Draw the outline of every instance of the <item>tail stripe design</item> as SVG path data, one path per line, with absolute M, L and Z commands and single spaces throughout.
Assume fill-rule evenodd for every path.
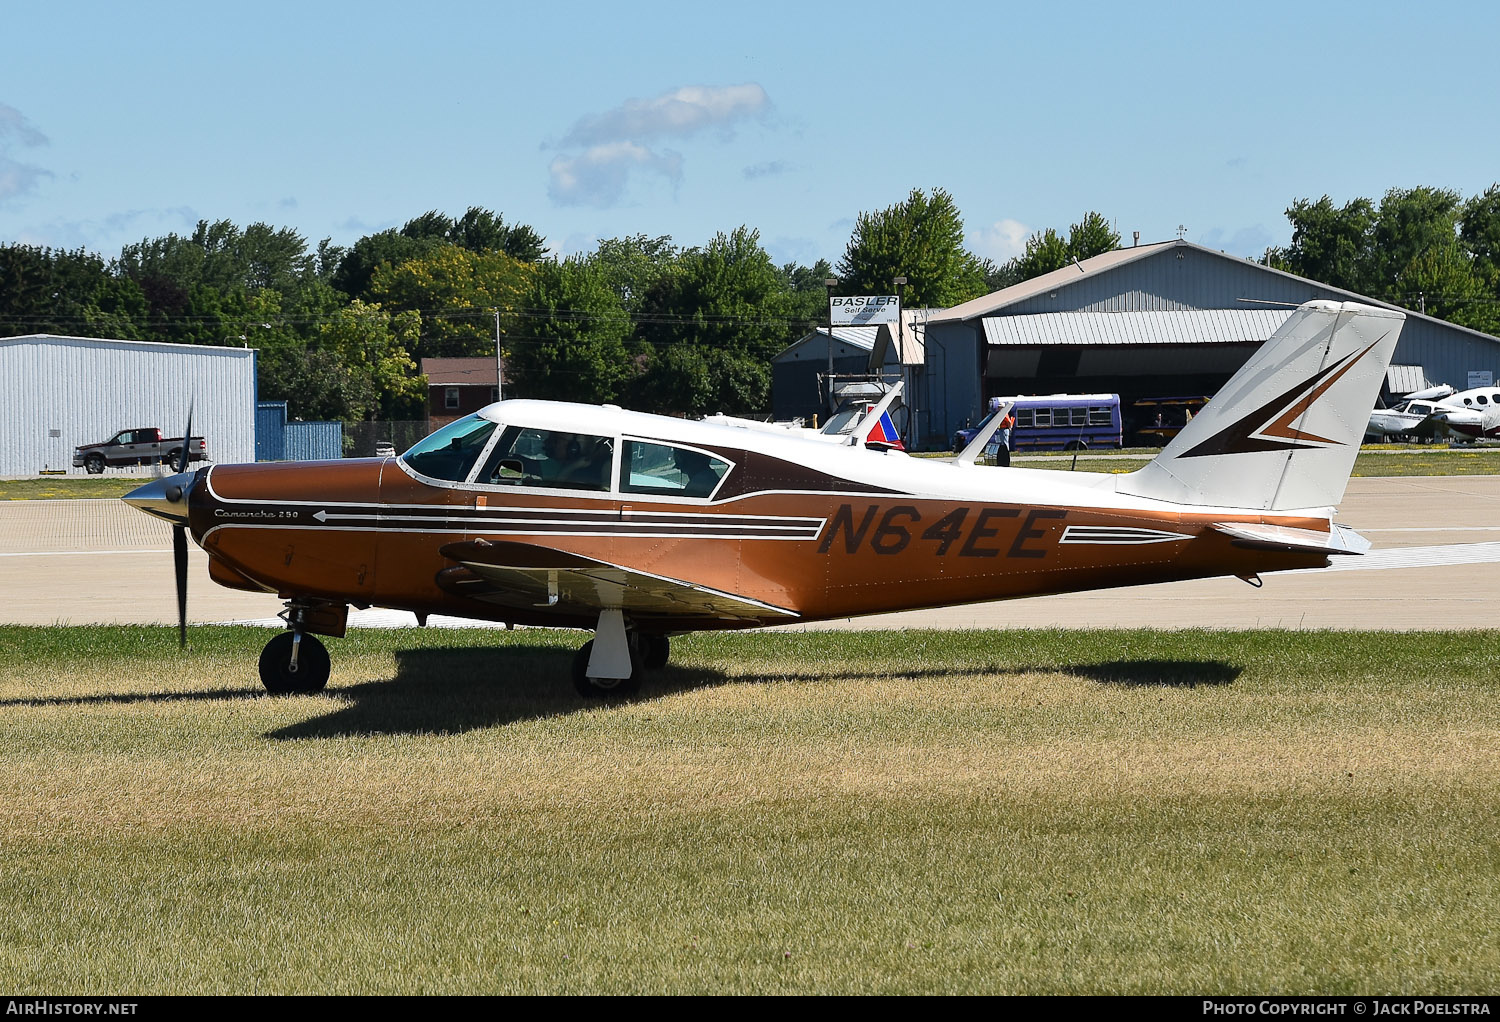
M 1292 429 L 1291 422 L 1303 413 L 1341 377 L 1387 336 L 1383 336 L 1365 348 L 1279 396 L 1182 454 L 1183 458 L 1257 452 L 1308 449 L 1341 444 L 1337 441 Z M 1304 397 L 1287 407 L 1287 403 L 1296 396 L 1305 393 Z M 1274 421 L 1266 421 L 1276 415 Z

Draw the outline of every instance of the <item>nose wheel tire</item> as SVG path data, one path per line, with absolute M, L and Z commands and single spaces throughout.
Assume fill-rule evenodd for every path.
M 267 692 L 274 695 L 316 693 L 325 687 L 331 672 L 331 661 L 325 646 L 315 637 L 304 633 L 297 645 L 297 662 L 294 670 L 291 662 L 295 633 L 288 631 L 278 635 L 267 643 L 259 659 L 260 678 Z
M 575 654 L 572 664 L 572 676 L 576 691 L 585 698 L 623 698 L 633 694 L 638 690 L 641 679 L 641 666 L 638 658 L 632 655 L 632 675 L 623 679 L 590 677 L 587 672 L 595 641 L 590 640 Z

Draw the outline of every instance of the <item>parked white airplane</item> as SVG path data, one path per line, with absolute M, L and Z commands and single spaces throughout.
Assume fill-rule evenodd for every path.
M 1446 411 L 1464 411 L 1462 403 L 1450 406 L 1448 402 L 1455 389 L 1447 384 L 1412 393 L 1391 408 L 1377 408 L 1371 412 L 1366 432 L 1367 436 L 1431 436 L 1435 429 L 1434 415 Z
M 1462 439 L 1472 440 L 1500 438 L 1500 387 L 1490 386 L 1464 391 L 1453 395 L 1442 402 L 1444 408 L 1434 413 L 1433 418 L 1438 428 Z

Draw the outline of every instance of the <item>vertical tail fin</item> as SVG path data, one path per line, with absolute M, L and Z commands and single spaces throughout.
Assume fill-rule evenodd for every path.
M 1335 506 L 1342 498 L 1368 420 L 1404 322 L 1405 314 L 1349 302 L 1314 301 L 1301 305 L 1210 402 L 1148 466 L 1119 480 L 1119 492 L 1189 504 L 1276 511 Z

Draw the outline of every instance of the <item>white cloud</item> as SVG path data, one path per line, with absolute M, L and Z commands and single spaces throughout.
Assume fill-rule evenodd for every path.
M 38 146 L 47 144 L 47 137 L 32 126 L 20 111 L 0 102 L 0 140 L 13 139 L 25 146 Z
M 745 179 L 752 180 L 764 177 L 780 176 L 790 172 L 792 168 L 783 161 L 778 160 L 745 167 L 742 172 Z
M 968 232 L 968 247 L 978 256 L 1001 262 L 1019 256 L 1024 252 L 1026 241 L 1032 230 L 1014 219 L 1002 219 L 988 226 Z
M 550 180 L 549 193 L 554 202 L 564 205 L 582 205 L 607 208 L 621 201 L 629 176 L 633 171 L 642 170 L 665 177 L 675 185 L 681 180 L 682 156 L 669 150 L 659 154 L 639 144 L 625 141 L 617 141 L 591 147 L 576 157 L 559 156 L 553 160 L 549 168 Z
M 54 176 L 51 172 L 42 167 L 13 158 L 10 151 L 14 146 L 35 147 L 48 144 L 47 137 L 31 125 L 20 111 L 0 102 L 0 203 L 33 190 L 40 180 Z
M 38 166 L 20 162 L 12 159 L 0 151 L 0 203 L 31 191 L 41 179 L 54 176 L 50 172 Z
M 549 194 L 555 203 L 606 208 L 620 203 L 632 176 L 642 173 L 662 177 L 677 185 L 682 179 L 683 156 L 677 152 L 652 147 L 658 140 L 689 137 L 712 128 L 729 137 L 738 123 L 769 111 L 770 100 L 761 85 L 751 83 L 723 87 L 686 85 L 651 99 L 631 99 L 613 109 L 579 118 L 554 148 L 582 151 L 555 157 L 549 167 Z
M 749 84 L 721 87 L 688 85 L 648 100 L 632 99 L 613 109 L 580 118 L 559 143 L 560 148 L 589 147 L 616 141 L 641 141 L 665 137 L 685 137 L 711 127 L 730 129 L 739 120 L 765 112 L 769 106 L 769 98 L 760 84 Z

